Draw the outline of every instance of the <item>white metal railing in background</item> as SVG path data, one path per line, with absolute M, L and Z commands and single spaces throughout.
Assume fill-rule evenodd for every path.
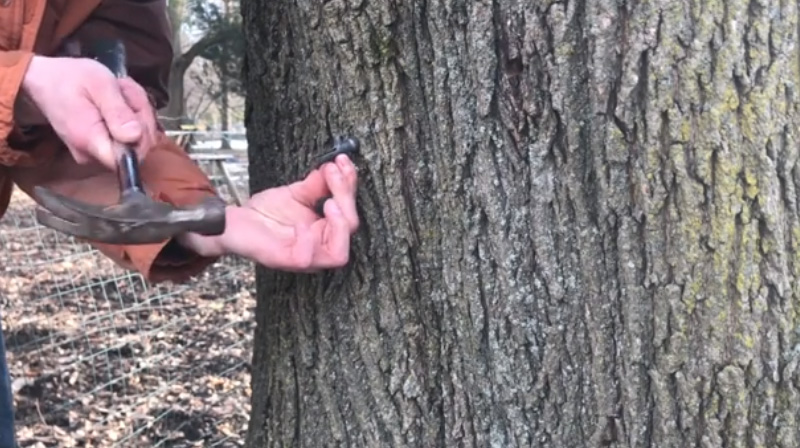
M 244 133 L 239 132 L 170 130 L 165 132 L 167 136 L 173 139 L 182 147 L 196 163 L 206 166 L 206 171 L 210 179 L 218 189 L 227 189 L 227 196 L 237 205 L 241 205 L 248 196 L 242 193 L 249 191 L 247 175 L 247 144 Z M 240 138 L 230 138 L 231 150 L 221 150 L 223 135 L 236 136 Z
M 246 138 L 246 132 L 230 131 L 207 131 L 185 130 L 168 130 L 164 132 L 169 136 L 182 135 L 189 135 L 212 136 L 219 137 L 217 136 L 227 135 L 231 137 L 240 138 Z
M 230 145 L 230 149 L 234 151 L 247 151 L 248 143 L 246 137 L 246 133 L 230 131 L 207 131 L 185 130 L 168 130 L 165 134 L 174 139 L 189 151 L 214 151 L 221 150 L 222 146 L 223 137 L 227 138 Z
M 222 183 L 228 190 L 228 195 L 236 205 L 242 205 L 245 199 L 240 191 L 244 188 L 247 192 L 247 186 L 242 184 L 243 180 L 247 181 L 246 176 L 247 166 L 237 162 L 237 159 L 229 154 L 215 153 L 192 153 L 188 155 L 197 163 L 204 163 L 210 165 L 207 171 L 208 175 L 214 184 L 219 188 Z

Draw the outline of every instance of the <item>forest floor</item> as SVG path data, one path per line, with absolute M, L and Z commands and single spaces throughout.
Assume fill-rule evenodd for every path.
M 250 360 L 254 327 L 255 292 L 252 265 L 236 260 L 223 260 L 186 285 L 167 284 L 146 286 L 138 275 L 123 270 L 91 248 L 36 225 L 32 200 L 16 192 L 9 210 L 0 222 L 0 292 L 2 319 L 15 395 L 18 437 L 21 447 L 241 447 L 250 408 Z

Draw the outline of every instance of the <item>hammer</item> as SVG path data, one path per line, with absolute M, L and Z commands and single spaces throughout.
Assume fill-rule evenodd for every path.
M 118 204 L 104 206 L 86 203 L 69 198 L 44 187 L 35 187 L 34 196 L 39 206 L 36 211 L 36 217 L 39 224 L 76 237 L 108 244 L 147 244 L 160 242 L 189 231 L 204 235 L 219 235 L 224 233 L 226 203 L 219 197 L 208 198 L 195 206 L 179 207 L 151 199 L 146 192 L 140 178 L 139 163 L 133 148 L 125 144 L 121 151 L 118 167 L 120 194 Z M 95 41 L 89 55 L 110 69 L 118 79 L 127 76 L 125 47 L 119 39 Z

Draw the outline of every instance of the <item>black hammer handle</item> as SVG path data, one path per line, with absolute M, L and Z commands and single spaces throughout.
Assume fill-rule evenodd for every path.
M 122 78 L 127 76 L 126 60 L 126 53 L 124 45 L 122 41 L 117 39 L 106 39 L 93 42 L 90 48 L 90 56 L 110 69 L 117 78 Z M 139 165 L 137 157 L 132 147 L 125 145 L 124 150 L 119 162 L 119 181 L 122 194 L 133 191 L 140 193 L 144 193 L 144 189 L 140 178 Z

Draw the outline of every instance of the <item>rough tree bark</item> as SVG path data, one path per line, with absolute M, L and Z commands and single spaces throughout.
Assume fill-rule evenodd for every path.
M 313 277 L 259 272 L 258 328 L 253 370 L 253 410 L 248 447 L 295 446 L 787 447 L 800 446 L 800 327 L 798 321 L 800 218 L 798 214 L 798 3 L 778 0 L 522 1 L 250 1 L 242 2 L 247 45 L 247 120 L 253 191 L 296 179 L 329 134 L 352 133 L 362 139 L 360 206 L 363 220 L 348 269 Z

